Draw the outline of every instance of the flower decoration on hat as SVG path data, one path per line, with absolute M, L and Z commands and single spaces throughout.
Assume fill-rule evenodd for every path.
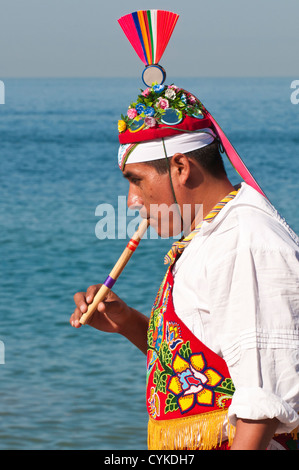
M 154 83 L 139 94 L 136 101 L 131 103 L 128 108 L 126 115 L 121 115 L 121 119 L 118 124 L 118 128 L 120 133 L 128 130 L 133 133 L 145 129 L 154 128 L 162 124 L 170 126 L 174 126 L 182 122 L 185 117 L 188 116 L 203 120 L 203 107 L 200 101 L 188 92 L 173 85 L 168 86 Z

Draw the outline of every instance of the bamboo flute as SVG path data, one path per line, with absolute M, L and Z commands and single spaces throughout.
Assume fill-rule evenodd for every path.
M 138 228 L 128 243 L 126 247 L 116 263 L 105 281 L 101 286 L 99 290 L 95 296 L 93 302 L 90 304 L 88 306 L 87 312 L 82 315 L 79 322 L 83 325 L 87 323 L 90 318 L 96 310 L 99 303 L 104 300 L 111 289 L 127 264 L 137 247 L 138 247 L 139 243 L 147 229 L 149 224 L 147 219 L 144 219 L 140 224 Z

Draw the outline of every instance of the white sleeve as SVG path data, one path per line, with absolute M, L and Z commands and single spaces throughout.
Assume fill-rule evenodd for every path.
M 299 283 L 298 260 L 292 250 L 283 252 L 272 251 L 265 248 L 254 250 L 244 247 L 228 254 L 220 261 L 210 264 L 207 274 L 211 313 L 222 354 L 228 365 L 236 390 L 229 411 L 230 421 L 235 424 L 236 418 L 251 419 L 255 420 L 276 417 L 280 422 L 278 433 L 289 432 L 299 425 L 298 411 L 299 407 Z

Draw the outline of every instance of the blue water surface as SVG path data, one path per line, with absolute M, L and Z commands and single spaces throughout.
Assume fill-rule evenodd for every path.
M 87 326 L 77 330 L 70 327 L 69 318 L 74 308 L 73 294 L 104 280 L 125 246 L 124 239 L 98 239 L 95 232 L 98 219 L 94 212 L 100 204 L 109 203 L 118 210 L 118 196 L 126 196 L 128 187 L 117 166 L 118 137 L 117 121 L 142 86 L 138 80 L 128 79 L 6 79 L 5 84 L 5 105 L 0 105 L 0 131 L 1 308 L 0 339 L 5 351 L 5 363 L 0 365 L 0 449 L 37 449 L 145 449 L 147 420 L 145 402 L 145 357 L 122 337 L 98 332 Z M 292 78 L 178 79 L 172 81 L 197 95 L 221 125 L 271 201 L 295 231 L 299 233 L 299 214 L 295 206 L 298 194 L 299 107 L 290 102 Z M 130 305 L 148 314 L 164 273 L 163 256 L 171 244 L 170 240 L 144 239 L 114 289 Z M 234 183 L 240 179 L 228 163 L 228 173 Z

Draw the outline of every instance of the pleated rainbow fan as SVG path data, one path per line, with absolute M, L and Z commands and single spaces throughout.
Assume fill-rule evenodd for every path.
M 142 75 L 142 79 L 146 86 L 150 86 L 155 82 L 161 84 L 165 81 L 166 75 L 165 71 L 159 63 L 168 44 L 178 19 L 179 15 L 174 13 L 162 10 L 139 10 L 121 17 L 118 21 L 124 33 L 140 59 L 146 65 Z

